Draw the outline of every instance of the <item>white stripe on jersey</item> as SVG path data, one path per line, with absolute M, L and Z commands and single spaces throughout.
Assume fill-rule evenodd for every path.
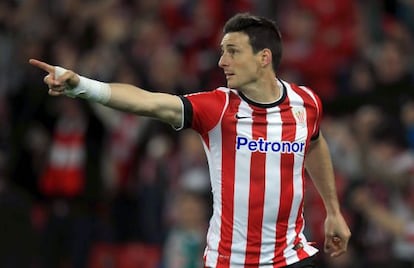
M 236 151 L 235 159 L 236 167 L 235 165 L 234 200 L 233 234 L 232 253 L 230 263 L 237 263 L 242 264 L 245 260 L 245 255 L 244 255 L 247 243 L 247 225 L 249 213 L 249 202 L 250 180 L 250 165 L 245 163 L 251 163 L 251 152 L 245 148 L 242 153 Z M 236 128 L 236 132 L 241 134 L 242 133 L 244 137 L 252 139 L 252 110 L 246 102 L 241 102 L 237 114 L 246 118 L 238 122 Z
M 214 144 L 210 142 L 210 147 L 209 149 L 203 140 L 202 141 L 206 154 L 209 168 L 213 198 L 213 214 L 210 220 L 207 236 L 207 245 L 204 254 L 207 263 L 213 267 L 215 267 L 218 259 L 218 250 L 220 237 L 221 223 L 222 199 L 221 192 L 222 182 L 221 169 L 217 169 L 217 167 L 222 167 L 222 158 L 220 154 L 222 146 L 222 137 L 221 124 L 218 124 L 209 134 L 209 141 L 214 140 Z

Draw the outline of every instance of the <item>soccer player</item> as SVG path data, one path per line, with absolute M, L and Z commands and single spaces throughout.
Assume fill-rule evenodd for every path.
M 305 172 L 309 173 L 320 194 L 326 210 L 324 250 L 332 257 L 345 253 L 351 233 L 341 213 L 336 191 L 333 170 L 327 144 L 320 130 L 322 111 L 321 101 L 311 89 L 281 80 L 276 75 L 282 52 L 280 31 L 274 22 L 265 18 L 246 14 L 237 14 L 225 23 L 221 45 L 221 55 L 218 65 L 223 69 L 227 82 L 227 87 L 220 87 L 211 91 L 181 96 L 148 91 L 128 84 L 102 82 L 83 77 L 69 70 L 32 59 L 29 63 L 49 73 L 44 80 L 48 86 L 50 95 L 57 96 L 63 95 L 82 98 L 124 111 L 154 118 L 170 124 L 176 129 L 191 128 L 199 133 L 204 145 L 209 165 L 213 197 L 213 214 L 210 220 L 204 257 L 205 267 L 315 267 L 311 258 L 319 251 L 309 243 L 303 233 L 305 224 L 303 215 Z

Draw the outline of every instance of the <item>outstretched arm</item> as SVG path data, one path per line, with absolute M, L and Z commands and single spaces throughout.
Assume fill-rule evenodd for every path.
M 332 257 L 338 256 L 346 252 L 349 239 L 351 235 L 350 231 L 340 211 L 340 207 L 336 190 L 334 174 L 330 155 L 326 141 L 321 133 L 319 138 L 311 143 L 305 162 L 306 168 L 314 183 L 324 203 L 327 215 L 325 222 L 325 244 L 324 246 L 325 252 L 329 253 Z
M 70 70 L 66 70 L 60 67 L 53 66 L 39 60 L 31 59 L 29 63 L 47 72 L 44 81 L 49 86 L 49 94 L 53 96 L 58 96 L 65 95 L 73 97 L 79 97 L 94 101 L 116 109 L 154 118 L 165 122 L 177 127 L 181 127 L 182 123 L 182 104 L 180 98 L 174 95 L 164 93 L 152 92 L 127 84 L 117 83 L 112 83 L 108 84 L 83 77 Z

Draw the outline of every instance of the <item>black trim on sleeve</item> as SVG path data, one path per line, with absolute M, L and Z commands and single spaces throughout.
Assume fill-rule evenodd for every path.
M 311 141 L 314 141 L 318 139 L 320 135 L 320 131 L 318 131 L 315 135 L 311 137 Z
M 179 96 L 182 101 L 183 105 L 183 110 L 184 108 L 183 115 L 183 124 L 182 129 L 191 128 L 193 119 L 193 108 L 191 102 L 184 96 Z

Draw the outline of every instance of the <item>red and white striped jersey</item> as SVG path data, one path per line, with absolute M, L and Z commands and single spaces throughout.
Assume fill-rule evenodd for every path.
M 210 221 L 204 258 L 206 267 L 283 267 L 315 254 L 319 250 L 309 245 L 303 233 L 304 227 L 303 209 L 305 176 L 304 163 L 305 155 L 311 139 L 318 137 L 320 120 L 322 113 L 320 100 L 310 89 L 278 80 L 283 89 L 280 100 L 269 104 L 259 104 L 248 99 L 240 92 L 227 88 L 219 88 L 212 91 L 186 95 L 182 99 L 184 107 L 184 127 L 191 127 L 201 135 L 209 164 L 213 198 L 213 214 Z

